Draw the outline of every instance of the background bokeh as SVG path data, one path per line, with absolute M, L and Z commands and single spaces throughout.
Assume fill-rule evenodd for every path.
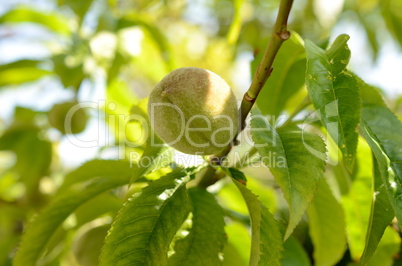
M 251 82 L 250 64 L 256 55 L 263 52 L 275 20 L 279 1 L 253 0 L 152 0 L 12 0 L 0 2 L 0 240 L 0 265 L 9 264 L 26 222 L 49 201 L 62 183 L 67 173 L 91 158 L 116 159 L 118 154 L 114 145 L 124 133 L 107 116 L 128 115 L 132 106 L 147 97 L 158 81 L 175 68 L 190 66 L 206 68 L 218 74 L 228 82 L 240 100 Z M 400 117 L 402 112 L 402 0 L 304 0 L 295 2 L 291 13 L 289 29 L 298 33 L 304 38 L 324 46 L 342 32 L 351 35 L 349 43 L 352 54 L 350 68 L 367 82 L 380 88 L 387 97 L 387 105 Z M 79 102 L 93 102 L 99 105 L 99 110 L 87 108 L 75 117 L 74 138 L 86 141 L 97 140 L 97 144 L 90 147 L 78 147 L 71 142 L 71 137 L 62 130 L 66 108 Z M 54 253 L 54 261 L 49 259 L 49 264 L 72 263 L 68 255 L 64 262 L 60 258 L 64 251 L 61 245 Z M 300 93 L 293 95 L 294 99 L 299 99 L 305 88 Z M 295 101 L 290 99 L 288 104 L 292 105 Z

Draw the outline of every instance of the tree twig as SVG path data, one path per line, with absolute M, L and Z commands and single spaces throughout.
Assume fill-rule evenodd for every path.
M 271 74 L 274 60 L 283 42 L 290 38 L 290 33 L 287 29 L 287 23 L 289 15 L 293 2 L 293 0 L 281 0 L 276 21 L 273 28 L 272 33 L 263 57 L 258 67 L 251 84 L 250 87 L 243 97 L 239 111 L 240 125 L 240 129 L 232 143 L 221 152 L 211 157 L 211 164 L 220 164 L 230 151 L 233 144 L 237 142 L 237 137 L 245 127 L 245 121 L 259 94 L 264 85 Z M 212 171 L 216 169 L 210 166 L 210 168 L 200 180 L 201 187 L 205 187 L 205 184 L 210 184 Z M 204 178 L 210 180 L 209 182 L 205 182 Z
M 281 0 L 277 18 L 270 38 L 262 60 L 259 65 L 253 79 L 249 89 L 245 94 L 243 98 L 239 112 L 241 125 L 241 130 L 245 129 L 245 121 L 259 94 L 264 85 L 271 74 L 272 70 L 273 70 L 272 66 L 275 58 L 283 42 L 290 38 L 290 33 L 287 29 L 287 22 L 289 14 L 293 1 L 294 0 Z

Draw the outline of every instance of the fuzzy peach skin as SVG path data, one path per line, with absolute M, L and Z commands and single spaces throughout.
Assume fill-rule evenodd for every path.
M 200 68 L 190 67 L 176 69 L 171 72 L 160 81 L 153 90 L 150 95 L 148 105 L 148 113 L 151 124 L 157 135 L 167 144 L 184 153 L 190 154 L 209 155 L 218 153 L 232 141 L 238 130 L 238 111 L 236 99 L 228 84 L 221 78 L 211 71 Z

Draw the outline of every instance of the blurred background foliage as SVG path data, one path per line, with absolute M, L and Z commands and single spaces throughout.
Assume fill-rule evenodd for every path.
M 116 119 L 124 123 L 124 115 L 129 115 L 133 105 L 137 105 L 135 112 L 144 112 L 144 100 L 156 83 L 170 71 L 179 67 L 194 66 L 208 69 L 220 75 L 230 84 L 239 100 L 250 84 L 253 58 L 262 55 L 275 18 L 279 1 L 251 0 L 50 0 L 13 0 L 0 2 L 0 265 L 9 265 L 26 224 L 54 195 L 70 172 L 85 161 L 96 158 L 105 159 L 117 159 L 115 145 L 122 137 L 137 140 L 141 134 L 139 126 L 134 123 L 123 129 L 117 126 Z M 331 38 L 342 32 L 351 34 L 352 69 L 364 79 L 383 90 L 388 105 L 401 119 L 402 111 L 402 84 L 400 74 L 402 67 L 402 0 L 348 0 L 342 1 L 304 0 L 295 2 L 291 13 L 289 29 L 325 47 Z M 108 226 L 128 194 L 138 191 L 139 187 L 134 186 L 128 193 L 126 188 L 102 194 L 79 208 L 62 226 L 48 244 L 46 254 L 40 262 L 45 265 L 91 265 L 95 263 Z M 348 248 L 341 263 L 347 264 L 358 260 L 363 248 L 371 198 L 371 163 L 369 148 L 363 145 L 359 150 L 358 173 L 351 177 L 342 166 L 333 167 L 326 175 L 344 185 L 338 189 L 337 199 L 344 208 L 348 238 Z M 230 241 L 226 251 L 232 254 L 233 261 L 248 262 L 247 229 L 235 220 L 242 220 L 247 211 L 233 186 L 224 183 L 219 191 L 219 199 L 232 219 L 227 228 Z M 273 74 L 291 70 L 281 68 L 280 62 L 293 57 L 299 61 L 292 86 L 296 86 L 277 107 L 260 107 L 267 114 L 288 114 L 306 93 L 300 71 L 305 65 L 305 59 L 297 57 L 297 39 L 293 39 L 283 50 Z M 286 216 L 285 203 L 267 169 L 249 169 L 246 173 L 255 179 L 250 179 L 250 187 L 277 217 Z M 284 259 L 292 266 L 292 259 L 308 265 L 312 252 L 312 245 L 308 233 L 308 222 L 304 219 L 286 245 L 293 252 Z M 386 232 L 372 263 L 381 261 L 381 265 L 392 265 L 399 255 L 400 239 L 397 233 L 391 229 Z M 94 101 L 100 111 L 93 108 L 82 109 L 73 116 L 72 133 L 80 140 L 98 140 L 94 147 L 81 148 L 72 145 L 64 129 L 64 118 L 72 105 Z M 266 90 L 261 99 L 277 99 Z M 133 149 L 141 152 L 142 146 Z

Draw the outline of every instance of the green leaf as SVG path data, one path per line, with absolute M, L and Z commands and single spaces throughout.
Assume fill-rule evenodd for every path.
M 241 183 L 245 184 L 247 183 L 247 179 L 244 173 L 241 171 L 235 168 L 231 167 L 231 168 L 224 169 L 230 177 L 234 178 L 235 180 L 240 182 Z
M 128 184 L 131 176 L 135 175 L 139 178 L 149 171 L 152 165 L 143 166 L 137 169 L 136 174 L 131 171 L 129 163 L 125 162 L 106 160 L 102 166 L 100 161 L 91 162 L 83 165 L 81 169 L 76 170 L 78 177 L 71 178 L 63 188 L 50 205 L 43 210 L 41 214 L 32 221 L 22 239 L 21 244 L 14 261 L 15 265 L 27 265 L 37 260 L 41 254 L 46 244 L 57 229 L 64 220 L 79 207 L 89 200 L 106 191 Z M 105 171 L 109 171 L 105 168 L 114 169 L 114 172 L 110 171 L 109 175 L 103 175 L 94 168 L 99 167 Z M 90 175 L 91 169 L 94 174 Z M 31 245 L 34 241 L 36 245 Z
M 94 220 L 95 219 L 100 217 L 105 214 L 110 214 L 113 218 L 121 208 L 124 202 L 123 200 L 113 193 L 113 191 L 107 191 L 97 196 L 92 198 L 83 204 L 78 207 L 74 212 L 76 220 L 76 226 L 79 227 Z M 140 183 L 139 186 L 143 186 Z
M 267 186 L 263 180 L 258 180 L 253 178 L 249 179 L 246 178 L 245 174 L 241 171 L 231 167 L 232 168 L 224 168 L 225 172 L 231 177 L 237 181 L 247 186 L 254 193 L 259 195 L 259 199 L 263 205 L 267 207 L 272 213 L 276 213 L 278 198 L 277 193 L 272 186 Z M 248 210 L 246 205 L 242 199 L 241 194 L 233 183 L 228 183 L 223 186 L 218 195 L 219 199 L 219 203 L 225 208 L 229 209 L 234 212 L 244 216 L 248 215 Z
M 44 76 L 51 74 L 52 72 L 47 70 L 36 68 L 38 67 L 32 66 L 35 61 L 21 60 L 23 61 L 14 62 L 7 65 L 2 65 L 0 69 L 0 86 L 13 85 L 18 85 L 27 82 L 31 82 L 36 80 Z
M 370 156 L 367 155 L 371 153 L 370 146 L 362 139 L 360 139 L 357 150 L 356 163 L 352 175 L 348 172 L 344 164 L 339 164 L 332 169 L 338 169 L 336 172 L 338 182 L 340 181 L 347 186 L 342 196 L 342 205 L 344 210 L 345 216 L 348 239 L 348 244 L 350 255 L 353 260 L 358 260 L 362 255 L 364 248 L 365 239 L 369 221 L 372 198 L 372 161 Z
M 22 117 L 23 115 L 20 108 L 17 108 L 14 122 L 4 133 L 0 138 L 0 150 L 11 150 L 16 154 L 17 160 L 13 167 L 13 169 L 21 181 L 25 183 L 26 193 L 28 200 L 31 200 L 38 192 L 38 186 L 40 179 L 47 174 L 51 163 L 52 153 L 52 143 L 44 139 L 38 132 L 39 129 L 29 123 L 32 121 L 27 121 L 24 119 L 29 119 L 32 114 L 28 114 L 29 109 L 25 109 L 27 117 Z
M 250 258 L 251 241 L 248 229 L 244 223 L 232 222 L 226 225 L 225 230 L 228 236 L 228 243 L 225 247 L 223 253 L 224 251 L 224 265 L 231 266 L 237 265 L 230 263 L 233 258 L 229 255 L 235 253 L 238 259 L 237 264 L 242 266 L 247 265 Z M 236 188 L 237 192 L 240 193 Z
M 0 23 L 17 23 L 30 22 L 39 24 L 51 30 L 60 34 L 66 35 L 71 32 L 70 28 L 68 24 L 68 19 L 67 19 L 59 14 L 55 13 L 46 13 L 42 11 L 31 10 L 33 8 L 18 8 L 10 11 L 3 15 L 0 19 Z
M 16 247 L 20 239 L 20 233 L 15 231 L 15 226 L 18 221 L 24 220 L 26 216 L 26 212 L 21 206 L 8 204 L 2 204 L 1 210 L 1 214 L 2 218 L 0 221 L 0 232 L 1 236 L 0 247 L 0 265 L 12 265 L 11 256 L 15 251 L 15 247 Z M 0 188 L 4 188 L 4 184 L 0 184 Z M 3 174 L 1 181 L 4 181 L 4 176 Z M 7 219 L 3 218 L 7 217 Z
M 400 226 L 402 228 L 402 151 L 402 124 L 392 112 L 385 107 L 371 104 L 366 104 L 363 106 L 362 117 L 362 127 L 363 133 L 374 154 L 379 166 L 379 172 L 391 203 Z
M 52 155 L 52 143 L 46 140 L 41 139 L 37 134 L 33 134 L 33 132 L 31 132 L 20 139 L 16 146 L 14 151 L 16 152 L 18 158 L 15 167 L 16 170 L 20 176 L 21 180 L 27 185 L 28 194 L 32 193 L 36 194 L 37 186 L 40 179 L 47 174 L 51 163 Z
M 394 259 L 398 258 L 398 253 L 401 248 L 401 238 L 397 231 L 396 231 L 391 227 L 387 227 L 375 253 L 371 260 L 366 264 L 369 266 L 379 266 L 377 265 L 386 266 L 399 266 L 401 262 L 398 262 Z
M 132 163 L 132 176 L 130 180 L 130 184 L 136 181 L 138 177 L 138 171 L 144 170 L 141 175 L 147 175 L 154 171 L 170 166 L 173 161 L 174 155 L 174 151 L 172 148 L 165 146 L 157 148 L 155 147 L 149 147 L 147 146 L 141 158 L 148 158 L 141 161 Z M 150 163 L 150 167 L 145 168 L 140 165 Z
M 329 48 L 325 51 L 308 40 L 305 43 L 307 58 L 306 83 L 309 94 L 321 120 L 334 141 L 336 142 L 342 152 L 345 164 L 348 170 L 352 173 L 354 165 L 358 138 L 356 130 L 360 120 L 361 105 L 357 82 L 353 76 L 345 71 L 350 58 L 350 51 L 347 45 L 349 38 L 347 35 L 340 35 Z
M 168 263 L 170 265 L 222 265 L 223 261 L 220 257 L 220 253 L 222 253 L 224 245 L 226 241 L 224 227 L 223 211 L 216 201 L 214 196 L 205 190 L 200 188 L 190 188 L 188 193 L 192 207 L 193 218 L 192 219 L 192 226 L 187 236 L 175 243 L 175 254 L 170 257 Z
M 107 74 L 107 84 L 109 84 L 117 77 L 120 72 L 121 67 L 130 62 L 128 58 L 121 53 L 118 49 L 116 49 L 115 56 L 110 67 L 109 68 Z
M 364 29 L 366 34 L 367 39 L 371 47 L 373 52 L 373 56 L 374 60 L 377 58 L 379 50 L 379 42 L 377 39 L 377 33 L 380 29 L 379 30 L 378 20 L 373 20 L 371 16 L 366 13 L 366 11 L 363 15 L 361 11 L 360 13 L 357 6 L 356 9 L 356 14 L 361 25 Z
M 295 237 L 291 236 L 284 243 L 284 248 L 283 257 L 281 260 L 282 266 L 310 266 L 311 264 L 308 256 L 302 245 L 298 242 Z
M 31 265 L 35 263 L 43 252 L 44 247 L 56 230 L 69 215 L 82 204 L 105 191 L 119 187 L 127 184 L 131 173 L 130 169 L 128 168 L 125 175 L 123 175 L 119 172 L 115 175 L 110 175 L 106 177 L 90 179 L 90 181 L 77 184 L 71 187 L 57 196 L 55 198 L 50 205 L 45 208 L 29 225 L 27 230 L 23 236 L 20 246 L 14 260 L 14 265 L 18 266 Z
M 170 243 L 186 217 L 188 213 L 187 206 L 187 195 L 185 186 L 186 182 L 190 180 L 190 173 L 184 170 L 177 170 L 156 181 L 151 183 L 139 193 L 129 200 L 120 211 L 108 235 L 100 257 L 100 265 L 126 265 L 130 264 L 143 265 L 166 265 L 168 259 L 167 254 Z
M 112 110 L 109 108 L 104 108 L 107 115 L 105 120 L 115 138 L 115 142 L 121 146 L 125 150 L 120 150 L 120 154 L 125 154 L 128 159 L 133 160 L 133 155 L 139 156 L 144 149 L 147 135 L 142 125 L 146 123 L 141 123 L 141 122 L 148 119 L 146 112 L 147 102 L 147 98 L 139 100 L 130 89 L 127 83 L 119 80 L 120 79 L 114 79 L 108 86 L 106 93 L 106 105 L 114 103 L 116 107 Z M 137 107 L 135 108 L 142 111 L 139 113 L 134 113 L 129 110 L 133 107 L 133 102 Z M 124 127 L 118 126 L 122 124 L 127 125 Z M 131 119 L 127 121 L 129 115 Z
M 64 5 L 68 5 L 74 12 L 79 18 L 79 19 L 80 25 L 83 20 L 84 17 L 92 3 L 92 0 L 78 1 L 80 0 L 58 0 L 58 4 L 59 6 Z
M 355 76 L 358 82 L 360 92 L 362 101 L 364 103 L 374 104 L 386 107 L 383 97 L 380 90 L 377 88 L 368 84 L 367 84 L 362 80 L 356 76 Z
M 81 83 L 85 77 L 85 73 L 83 71 L 83 65 L 84 64 L 80 63 L 74 66 L 70 66 L 66 64 L 66 60 L 65 60 L 67 56 L 66 54 L 57 54 L 59 55 L 55 55 L 52 59 L 54 66 L 54 72 L 57 74 L 65 88 L 67 88 L 71 86 L 75 88 L 77 90 L 80 86 Z
M 240 254 L 239 250 L 233 245 L 233 244 L 229 243 L 225 246 L 223 253 L 224 251 L 224 258 L 223 265 L 226 266 L 242 266 L 247 265 L 247 262 L 245 262 Z
M 85 265 L 92 266 L 98 265 L 99 259 L 99 255 L 100 255 L 104 240 L 107 234 L 111 224 L 106 224 L 104 225 L 98 226 L 91 228 L 84 233 L 81 233 L 78 237 L 73 243 L 72 248 L 76 259 L 80 265 Z
M 275 185 L 270 185 L 263 181 L 267 181 L 265 180 L 259 180 L 255 178 L 250 178 L 247 182 L 247 187 L 255 194 L 259 195 L 258 199 L 260 200 L 262 204 L 268 208 L 271 213 L 275 213 L 277 211 L 278 207 L 278 201 L 279 201 L 278 197 L 283 197 L 279 195 L 278 194 L 275 188 Z
M 0 65 L 0 72 L 11 68 L 15 68 L 32 67 L 36 67 L 41 63 L 44 61 L 35 60 L 23 59 L 24 60 L 20 60 L 9 63 L 8 64 Z M 20 106 L 19 108 L 21 108 Z
M 129 162 L 122 160 L 104 160 L 94 159 L 96 160 L 89 161 L 85 163 L 81 166 L 75 170 L 71 172 L 65 177 L 64 182 L 60 190 L 64 190 L 74 184 L 81 182 L 85 182 L 90 180 L 94 178 L 100 178 L 109 176 L 113 175 L 117 175 L 126 176 L 130 168 Z M 143 174 L 139 171 L 137 178 Z
M 96 32 L 107 31 L 112 32 L 116 31 L 117 18 L 108 10 L 104 10 L 100 16 L 99 17 L 98 26 L 97 24 Z
M 146 123 L 148 127 L 146 131 L 149 135 L 145 143 L 145 148 L 141 158 L 146 160 L 147 163 L 149 158 L 152 160 L 152 167 L 148 169 L 151 171 L 164 167 L 168 166 L 173 160 L 174 152 L 172 148 L 166 146 L 162 140 L 157 136 L 151 127 L 148 116 L 142 108 L 145 104 L 146 107 L 148 100 L 143 100 L 137 105 L 135 105 L 131 108 L 130 113 L 132 115 L 138 115 L 145 119 Z M 141 161 L 137 162 L 138 163 L 133 163 L 132 168 L 133 175 L 130 181 L 130 183 L 135 181 L 136 177 L 137 169 L 141 167 Z M 143 131 L 146 130 L 142 128 Z
M 223 189 L 220 189 L 217 195 L 218 196 L 218 200 L 220 204 L 223 208 L 241 215 L 244 217 L 248 217 L 248 210 L 246 205 L 243 199 L 242 198 L 240 193 L 236 186 L 232 182 L 224 184 L 222 188 Z
M 236 43 L 238 39 L 240 32 L 242 24 L 242 19 L 243 21 L 241 14 L 242 7 L 244 0 L 235 0 L 234 3 L 234 11 L 233 20 L 230 27 L 227 38 L 230 45 L 232 45 Z
M 255 146 L 259 152 L 265 165 L 269 167 L 276 180 L 283 192 L 285 198 L 289 205 L 290 213 L 289 223 L 285 235 L 285 239 L 288 238 L 302 217 L 313 197 L 325 167 L 326 151 L 324 143 L 320 137 L 316 135 L 299 131 L 292 131 L 286 130 L 276 131 L 261 114 L 257 108 L 252 109 L 251 132 Z
M 402 46 L 402 18 L 400 14 L 400 10 L 402 9 L 402 1 L 400 0 L 381 0 L 383 1 L 379 1 L 379 3 L 381 7 L 382 12 L 381 13 L 388 29 L 395 39 L 399 42 L 400 46 Z
M 250 259 L 249 266 L 262 265 L 280 265 L 281 254 L 283 250 L 282 240 L 282 236 L 277 222 L 268 210 L 248 188 L 234 179 L 232 179 L 233 181 L 240 191 L 247 205 L 249 212 L 251 223 L 252 236 Z
M 395 216 L 392 206 L 388 197 L 386 189 L 382 181 L 378 163 L 373 154 L 373 173 L 374 185 L 373 198 L 368 228 L 366 238 L 366 243 L 364 251 L 360 261 L 362 265 L 366 264 L 374 254 L 387 226 L 389 225 Z
M 284 109 L 287 102 L 304 84 L 304 77 L 306 69 L 306 60 L 304 48 L 300 36 L 293 31 L 290 38 L 285 42 L 284 42 L 275 59 L 273 66 L 273 70 L 272 74 L 263 88 L 257 100 L 257 104 L 263 114 L 268 115 L 266 114 L 278 116 L 280 112 Z M 251 64 L 251 70 L 254 75 L 263 56 L 264 52 L 260 52 Z M 266 48 L 262 47 L 262 51 Z
M 345 220 L 341 204 L 335 199 L 325 179 L 320 182 L 316 195 L 307 212 L 309 220 L 309 231 L 314 247 L 314 253 L 313 253 L 315 265 L 334 265 L 342 258 L 346 248 L 346 229 Z

